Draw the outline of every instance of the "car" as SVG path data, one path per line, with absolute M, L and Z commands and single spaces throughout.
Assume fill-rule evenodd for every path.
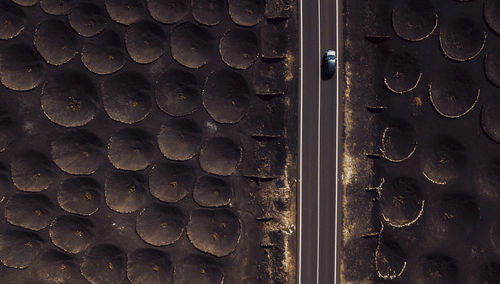
M 335 72 L 336 68 L 336 60 L 337 62 L 336 52 L 333 50 L 328 50 L 324 53 L 323 58 L 321 64 L 322 74 L 322 78 L 326 80 L 332 78 Z

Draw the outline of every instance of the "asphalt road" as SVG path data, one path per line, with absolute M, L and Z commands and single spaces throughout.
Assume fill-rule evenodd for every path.
M 339 58 L 342 52 L 336 47 L 339 36 L 337 32 L 338 21 L 337 10 L 337 0 L 326 0 L 310 1 L 302 0 L 300 7 L 301 68 L 300 73 L 301 80 L 300 99 L 301 104 L 300 119 L 300 159 L 299 228 L 298 284 L 327 283 L 338 283 L 338 266 L 336 261 L 337 247 L 337 212 L 341 209 L 338 205 L 338 164 L 337 159 L 339 146 L 337 137 L 338 129 L 338 73 L 329 80 L 321 80 L 320 61 L 324 52 L 329 49 L 336 50 Z

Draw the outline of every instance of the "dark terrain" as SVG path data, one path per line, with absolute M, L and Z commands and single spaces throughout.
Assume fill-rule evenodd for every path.
M 499 228 L 500 168 L 500 63 L 499 59 L 500 33 L 500 2 L 491 0 L 459 1 L 408 0 L 400 1 L 356 1 L 345 1 L 344 49 L 345 101 L 343 176 L 344 190 L 343 202 L 342 283 L 497 283 L 500 278 L 500 232 Z
M 293 1 L 202 0 L 103 0 L 99 1 L 53 0 L 0 0 L 0 213 L 0 283 L 191 283 L 293 283 L 295 275 L 295 212 L 297 144 L 297 11 Z

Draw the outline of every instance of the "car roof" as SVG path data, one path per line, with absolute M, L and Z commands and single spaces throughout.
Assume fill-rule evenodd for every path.
M 328 50 L 327 52 L 326 50 L 326 55 L 336 55 L 336 52 L 333 50 Z

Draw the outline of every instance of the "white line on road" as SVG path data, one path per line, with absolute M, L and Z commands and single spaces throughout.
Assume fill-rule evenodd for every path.
M 318 0 L 317 4 L 318 6 L 318 60 L 319 64 L 318 65 L 319 74 L 318 72 L 318 123 L 317 152 L 318 150 L 317 159 L 317 260 L 316 265 L 317 269 L 316 274 L 317 272 L 316 278 L 317 282 L 315 283 L 319 284 L 320 278 L 320 205 L 321 177 L 320 173 L 321 163 L 321 106 L 321 42 L 321 0 Z
M 299 81 L 299 98 L 300 102 L 299 123 L 299 157 L 298 161 L 299 165 L 299 202 L 298 206 L 300 214 L 299 215 L 299 238 L 298 261 L 298 283 L 301 284 L 302 274 L 302 229 L 303 225 L 302 218 L 303 211 L 302 208 L 303 180 L 302 171 L 303 147 L 302 143 L 303 131 L 303 70 L 303 10 L 303 4 L 302 0 L 299 0 L 300 26 L 300 65 L 299 70 L 300 74 Z
M 338 218 L 339 214 L 338 209 L 338 186 L 339 182 L 338 178 L 339 162 L 339 109 L 339 97 L 340 95 L 339 90 L 340 90 L 339 86 L 340 82 L 339 67 L 337 67 L 336 74 L 336 130 L 335 134 L 336 138 L 335 149 L 335 188 L 335 220 L 334 239 L 335 237 L 334 246 L 334 283 L 337 283 L 337 245 L 338 239 L 337 235 L 338 223 Z M 335 15 L 336 13 L 336 46 L 337 62 L 336 66 L 340 66 L 340 52 L 339 45 L 340 47 L 339 34 L 340 19 L 339 6 L 339 0 L 336 0 Z

